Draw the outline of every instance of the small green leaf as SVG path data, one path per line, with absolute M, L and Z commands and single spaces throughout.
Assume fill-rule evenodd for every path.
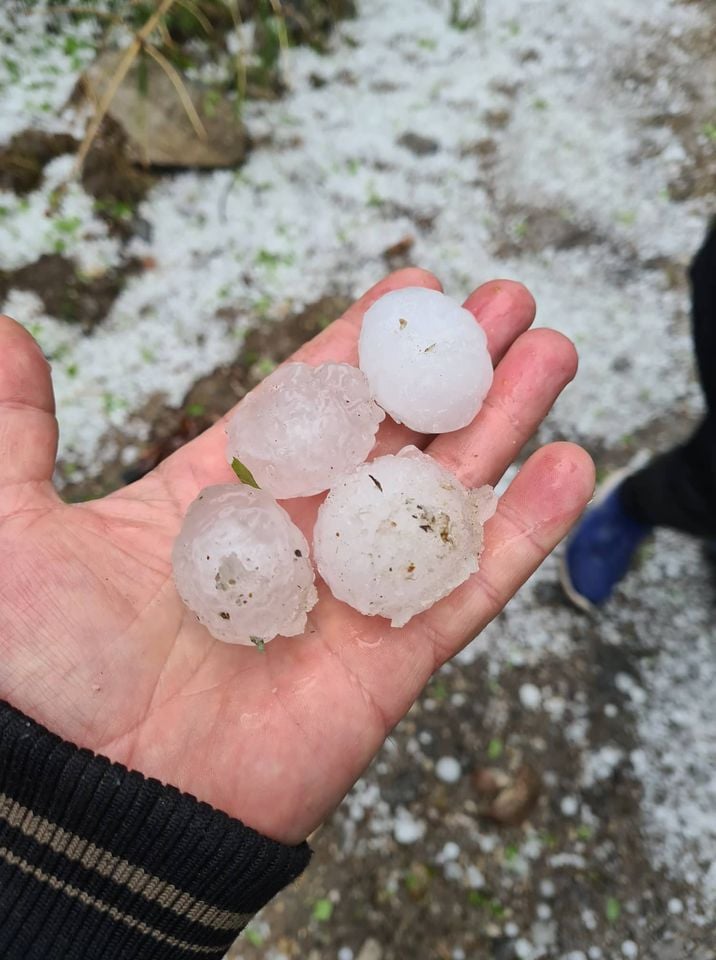
M 510 844 L 505 847 L 504 854 L 505 860 L 508 862 L 513 862 L 518 857 L 519 853 L 518 847 L 514 844 Z
M 447 686 L 443 680 L 437 679 L 433 684 L 431 692 L 433 699 L 440 701 L 446 700 L 449 692 Z
M 203 415 L 206 411 L 205 405 L 201 403 L 191 403 L 186 408 L 186 415 L 193 417 L 198 417 Z
M 250 640 L 256 647 L 259 652 L 262 653 L 265 651 L 265 642 L 261 637 L 250 636 Z
M 621 912 L 621 906 L 618 900 L 613 897 L 608 897 L 606 903 L 606 915 L 607 919 L 610 923 L 614 923 L 619 919 Z
M 246 466 L 240 462 L 237 458 L 233 458 L 231 466 L 236 475 L 241 482 L 257 489 L 260 489 L 258 484 L 253 476 Z
M 259 947 L 263 945 L 263 937 L 258 931 L 248 926 L 244 931 L 243 935 L 246 940 L 254 946 Z
M 496 738 L 490 740 L 488 747 L 488 757 L 492 760 L 497 760 L 502 755 L 503 749 L 503 744 L 501 740 Z
M 489 898 L 483 893 L 476 889 L 471 889 L 468 893 L 468 902 L 473 906 L 481 908 L 489 904 Z
M 321 922 L 327 922 L 331 918 L 334 908 L 333 903 L 328 899 L 325 898 L 317 900 L 314 904 L 312 913 L 314 920 Z
M 585 841 L 589 841 L 592 837 L 594 832 L 592 827 L 586 824 L 580 824 L 577 830 L 577 836 L 580 840 Z

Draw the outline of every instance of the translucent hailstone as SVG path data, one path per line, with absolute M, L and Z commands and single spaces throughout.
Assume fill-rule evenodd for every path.
M 380 298 L 368 309 L 364 317 L 359 342 L 360 367 L 366 375 L 375 399 L 396 420 L 419 432 L 438 433 L 454 431 L 470 423 L 478 411 L 492 383 L 493 371 L 485 334 L 471 313 L 440 292 L 424 288 L 410 287 L 393 291 Z
M 228 424 L 227 455 L 230 463 L 235 457 L 248 467 L 259 485 L 278 499 L 308 496 L 328 489 L 335 480 L 364 461 L 374 444 L 376 431 L 385 414 L 371 398 L 367 380 L 361 371 L 347 364 L 326 363 L 315 368 L 301 362 L 282 365 L 244 399 Z
M 273 639 L 277 635 L 292 636 L 302 633 L 308 614 L 317 600 L 307 541 L 288 515 L 265 491 L 236 483 L 206 488 L 190 506 L 173 549 L 174 576 L 179 595 L 215 638 L 231 643 L 246 644 Z
M 478 569 L 478 558 L 483 542 L 483 524 L 495 513 L 497 499 L 489 486 L 470 492 L 434 460 L 411 445 L 398 454 L 381 457 L 363 465 L 334 485 L 320 509 L 314 531 L 314 556 L 320 573 L 335 596 L 366 615 L 379 615 L 390 619 L 392 626 L 399 627 L 449 593 Z

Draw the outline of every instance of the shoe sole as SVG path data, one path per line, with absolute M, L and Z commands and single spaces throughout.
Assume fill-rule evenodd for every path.
M 607 498 L 626 478 L 640 469 L 651 459 L 651 454 L 646 451 L 639 451 L 626 466 L 609 475 L 602 484 L 598 487 L 592 500 L 585 510 L 585 515 L 603 503 Z M 567 547 L 575 535 L 576 529 L 569 534 L 565 542 L 565 547 L 560 559 L 559 572 L 561 585 L 568 599 L 575 607 L 588 614 L 594 615 L 598 612 L 599 607 L 578 591 L 571 580 L 567 562 Z

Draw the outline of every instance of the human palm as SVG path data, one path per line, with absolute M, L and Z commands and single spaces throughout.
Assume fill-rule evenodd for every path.
M 319 600 L 301 637 L 275 639 L 264 651 L 216 642 L 180 602 L 171 577 L 171 547 L 187 506 L 203 486 L 235 480 L 225 460 L 223 424 L 217 424 L 138 482 L 93 503 L 64 505 L 51 486 L 57 438 L 49 370 L 35 343 L 20 326 L 0 318 L 0 697 L 71 741 L 197 796 L 278 840 L 298 843 L 335 807 L 434 672 L 492 619 L 572 525 L 592 492 L 594 471 L 586 453 L 569 444 L 554 444 L 533 454 L 502 498 L 497 515 L 488 523 L 480 571 L 453 593 L 398 631 L 381 618 L 366 618 L 340 602 L 319 582 Z M 527 331 L 535 313 L 531 297 L 519 284 L 497 280 L 477 289 L 466 303 L 484 327 L 497 368 L 491 393 L 473 425 L 431 441 L 387 420 L 380 428 L 376 453 L 394 452 L 409 442 L 425 448 L 470 487 L 498 480 L 577 369 L 573 346 L 552 330 Z M 387 291 L 405 285 L 438 286 L 436 279 L 421 270 L 405 270 L 386 278 L 296 356 L 309 362 L 355 361 L 360 320 L 368 304 Z M 285 504 L 309 539 L 320 497 Z

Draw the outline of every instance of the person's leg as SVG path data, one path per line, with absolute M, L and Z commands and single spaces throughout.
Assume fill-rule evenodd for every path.
M 692 291 L 692 307 L 693 329 L 696 356 L 702 385 L 711 419 L 716 423 L 716 218 L 713 219 L 704 243 L 693 260 L 689 271 Z
M 706 538 L 716 538 L 716 219 L 710 227 L 703 245 L 692 262 L 690 270 L 694 343 L 699 371 L 708 411 L 705 419 L 687 443 L 658 457 L 647 466 L 616 486 L 589 510 L 570 538 L 563 563 L 562 578 L 566 592 L 575 603 L 586 608 L 605 601 L 628 570 L 635 552 L 654 526 L 666 526 Z
M 644 468 L 626 479 L 619 491 L 621 502 L 628 515 L 646 526 L 664 526 L 704 538 L 716 538 L 716 421 L 709 415 L 687 443 L 658 457 Z
M 707 417 L 687 443 L 658 457 L 649 465 L 625 481 L 620 493 L 622 504 L 629 515 L 646 525 L 671 527 L 701 537 L 716 537 L 716 221 L 713 221 L 701 248 L 692 261 L 689 273 L 691 282 L 693 334 L 697 364 L 708 411 Z

